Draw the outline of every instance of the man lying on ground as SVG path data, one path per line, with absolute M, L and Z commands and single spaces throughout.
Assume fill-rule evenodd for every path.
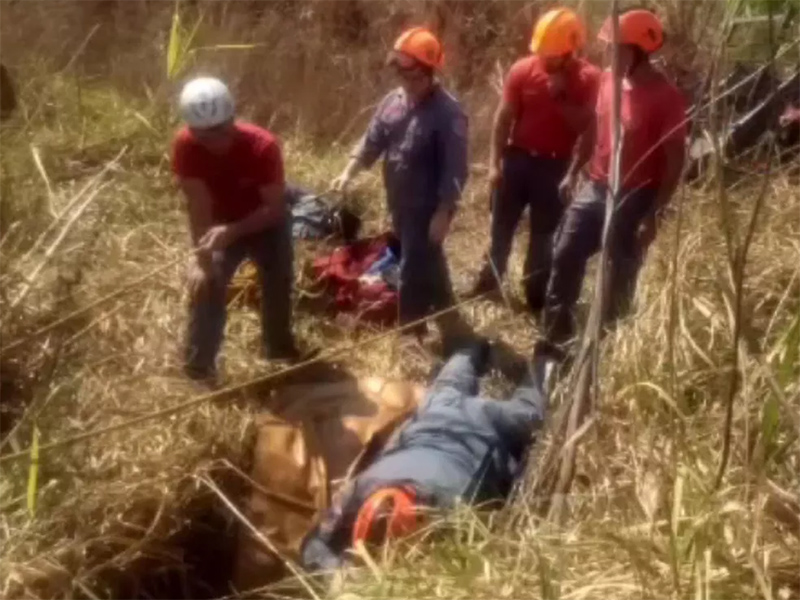
M 420 526 L 422 513 L 429 509 L 448 509 L 460 502 L 479 504 L 507 498 L 515 481 L 522 471 L 527 450 L 532 442 L 532 433 L 541 426 L 546 406 L 545 395 L 538 377 L 532 373 L 525 375 L 509 400 L 499 401 L 479 395 L 479 379 L 489 363 L 490 346 L 488 342 L 481 342 L 452 356 L 435 379 L 424 402 L 408 423 L 393 436 L 378 458 L 340 491 L 318 526 L 307 536 L 302 549 L 302 564 L 311 571 L 335 569 L 345 564 L 348 549 L 356 542 L 371 544 L 410 533 Z

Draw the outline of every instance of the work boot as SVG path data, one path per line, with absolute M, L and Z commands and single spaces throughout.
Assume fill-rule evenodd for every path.
M 269 361 L 284 361 L 290 364 L 294 364 L 307 361 L 312 359 L 319 354 L 320 350 L 315 348 L 301 352 L 293 342 L 291 345 L 284 348 L 278 348 L 274 350 L 269 350 L 264 353 L 264 358 Z
M 532 376 L 540 392 L 547 396 L 552 392 L 557 382 L 571 370 L 574 357 L 565 349 L 550 343 L 545 340 L 540 340 L 535 343 L 533 353 L 525 365 L 525 374 Z
M 558 362 L 564 362 L 567 357 L 567 353 L 563 347 L 546 340 L 545 338 L 536 342 L 534 348 L 532 361 L 535 362 L 552 360 Z
M 527 305 L 530 312 L 536 321 L 541 321 L 546 302 L 545 293 L 541 290 L 537 289 L 535 290 L 526 285 L 525 288 L 525 296 Z
M 489 364 L 489 360 L 492 349 L 491 342 L 486 338 L 473 333 L 472 342 L 467 347 L 467 351 L 470 356 L 470 360 L 475 368 L 476 372 L 479 377 L 485 373 Z
M 452 312 L 442 315 L 436 319 L 439 330 L 441 335 L 443 355 L 447 357 L 458 351 L 470 346 L 476 342 L 476 335 L 474 331 L 459 313 Z
M 218 373 L 214 367 L 200 367 L 188 364 L 183 365 L 183 371 L 187 378 L 198 383 L 205 385 L 211 388 L 216 387 L 218 380 Z
M 405 329 L 401 332 L 401 335 L 406 336 L 414 337 L 420 340 L 424 339 L 429 332 L 429 327 L 427 321 L 423 321 L 412 327 Z

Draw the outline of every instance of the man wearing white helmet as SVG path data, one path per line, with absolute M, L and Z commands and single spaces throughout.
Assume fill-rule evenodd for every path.
M 284 176 L 282 154 L 276 138 L 268 131 L 252 124 L 235 120 L 233 99 L 226 85 L 215 78 L 196 78 L 186 84 L 180 96 L 180 109 L 186 125 L 176 134 L 173 144 L 172 167 L 186 198 L 192 239 L 195 250 L 189 276 L 191 304 L 186 360 L 186 373 L 193 378 L 204 379 L 214 376 L 216 356 L 222 340 L 226 316 L 226 288 L 237 268 L 246 257 L 253 260 L 258 268 L 262 292 L 262 330 L 267 359 L 293 359 L 298 357 L 291 329 L 292 245 L 288 212 L 284 199 Z

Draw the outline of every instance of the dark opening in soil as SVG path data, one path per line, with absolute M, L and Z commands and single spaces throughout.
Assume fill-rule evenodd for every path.
M 155 600 L 162 599 L 207 599 L 224 597 L 232 593 L 231 583 L 237 542 L 238 526 L 230 512 L 214 494 L 205 488 L 186 508 L 182 527 L 168 539 L 160 542 L 157 548 L 149 547 L 143 550 L 142 558 L 122 571 L 105 573 L 102 578 L 109 583 L 113 591 L 113 597 Z M 225 494 L 239 504 L 246 493 L 246 486 L 233 475 L 222 476 L 217 472 L 213 480 L 224 490 Z
M 126 581 L 132 574 L 120 578 L 117 597 L 144 599 L 191 598 L 218 598 L 230 594 L 230 581 L 235 550 L 235 529 L 220 512 L 211 510 L 194 514 L 187 520 L 186 525 L 172 540 L 174 557 L 148 558 L 134 577 L 135 581 Z

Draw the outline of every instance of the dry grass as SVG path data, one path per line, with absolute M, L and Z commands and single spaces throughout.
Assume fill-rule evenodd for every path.
M 165 152 L 174 120 L 166 106 L 175 84 L 164 80 L 164 39 L 173 5 L 167 3 L 40 3 L 3 8 L 3 51 L 18 75 L 22 110 L 2 131 L 2 202 L 0 206 L 0 309 L 2 313 L 2 354 L 0 577 L 4 597 L 198 597 L 224 594 L 233 525 L 230 515 L 199 480 L 210 476 L 236 499 L 240 483 L 220 465 L 224 459 L 247 466 L 251 417 L 269 396 L 264 386 L 41 453 L 33 493 L 28 449 L 38 429 L 40 446 L 157 413 L 205 393 L 182 378 L 177 365 L 185 318 L 183 266 L 188 246 L 180 200 L 171 184 Z M 366 598 L 599 597 L 787 598 L 800 596 L 800 533 L 797 520 L 800 393 L 800 193 L 788 174 L 775 172 L 769 182 L 746 268 L 740 390 L 735 398 L 730 465 L 720 490 L 712 489 L 723 438 L 725 400 L 729 385 L 734 297 L 718 201 L 712 188 L 687 190 L 680 233 L 673 218 L 652 250 L 641 282 L 636 312 L 605 340 L 602 350 L 602 386 L 594 428 L 581 444 L 567 523 L 560 531 L 541 521 L 534 510 L 539 500 L 524 494 L 487 528 L 482 517 L 465 513 L 451 517 L 454 534 L 400 549 L 347 579 L 347 594 Z M 282 133 L 291 179 L 321 190 L 342 166 L 345 152 L 323 146 L 327 140 L 350 142 L 386 81 L 375 81 L 380 48 L 410 15 L 440 15 L 452 47 L 450 76 L 471 109 L 477 149 L 485 138 L 494 63 L 520 51 L 536 6 L 511 3 L 273 3 L 224 3 L 207 8 L 204 44 L 262 42 L 268 47 L 201 58 L 236 83 L 246 112 Z M 487 239 L 488 215 L 477 153 L 474 178 L 447 249 L 457 289 L 469 286 Z M 340 355 L 339 362 L 354 372 L 425 380 L 433 357 L 403 348 L 391 337 Z M 247 382 L 276 370 L 258 359 L 258 315 L 242 309 L 231 314 L 224 349 L 226 383 Z M 477 330 L 529 353 L 536 327 L 522 311 L 480 302 L 465 310 Z M 300 310 L 296 334 L 306 344 L 334 350 L 367 340 L 376 332 L 356 330 Z M 730 212 L 742 230 L 761 182 L 754 176 L 729 188 Z M 382 230 L 384 217 L 377 172 L 359 186 L 369 231 Z M 308 39 L 331 39 L 332 48 L 298 41 L 283 30 L 288 19 L 301 23 Z M 667 3 L 673 19 L 688 19 L 700 4 Z M 86 203 L 83 213 L 53 246 L 76 209 Z M 522 260 L 514 256 L 510 281 L 519 280 Z M 372 25 L 349 41 L 358 19 Z M 76 317 L 37 335 L 42 328 L 72 314 Z M 14 452 L 26 453 L 22 460 L 2 460 Z M 298 264 L 314 249 L 302 247 Z

